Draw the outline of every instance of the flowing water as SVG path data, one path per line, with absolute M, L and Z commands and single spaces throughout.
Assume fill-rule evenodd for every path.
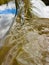
M 31 18 L 30 20 L 25 20 L 23 25 L 22 26 L 18 17 L 17 19 L 19 20 L 14 20 L 13 26 L 11 28 L 7 36 L 6 36 L 4 40 L 4 44 L 0 50 L 0 65 L 49 65 L 49 19 L 47 18 L 35 18 L 37 17 L 33 18 L 35 17 Z M 10 24 L 11 20 L 11 18 L 9 21 Z
M 4 4 L 0 6 L 0 40 L 1 40 L 5 37 L 8 32 L 14 21 L 15 16 L 17 13 L 16 7 L 15 6 L 15 2 L 14 1 L 10 1 L 8 4 Z M 1 45 L 1 41 L 0 43 Z

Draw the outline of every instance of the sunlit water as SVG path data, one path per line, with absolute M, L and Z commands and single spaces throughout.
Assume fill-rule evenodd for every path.
M 15 14 L 17 14 L 17 9 L 16 11 L 15 3 L 12 1 L 7 4 L 1 5 L 0 8 L 0 39 L 1 39 L 6 35 L 10 28 L 14 20 Z

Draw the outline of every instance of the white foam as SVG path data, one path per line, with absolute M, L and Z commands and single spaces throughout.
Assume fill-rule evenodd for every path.
M 30 1 L 32 5 L 32 6 L 31 10 L 32 8 L 31 12 L 38 17 L 43 18 L 49 18 L 49 6 L 47 6 L 40 0 L 32 0 Z
M 0 39 L 2 39 L 6 34 L 10 28 L 13 22 L 13 20 L 15 16 L 16 15 L 11 13 L 9 14 L 0 14 Z M 5 10 L 11 8 L 16 8 L 15 5 L 16 4 L 12 1 L 8 3 L 8 7 L 7 4 L 0 6 L 0 10 Z

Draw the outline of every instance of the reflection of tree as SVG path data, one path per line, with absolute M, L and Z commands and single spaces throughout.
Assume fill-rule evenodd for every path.
M 46 59 L 46 57 L 49 57 L 49 51 L 47 51 L 47 47 L 49 46 L 48 44 L 48 40 L 46 39 L 49 37 L 49 36 L 49 35 L 46 34 L 48 33 L 45 33 L 45 28 L 49 28 L 49 19 L 40 19 L 36 18 L 36 20 L 33 16 L 32 18 L 33 13 L 32 15 L 31 12 L 30 0 L 23 0 L 24 4 L 25 3 L 24 7 L 22 8 L 21 9 L 18 15 L 19 19 L 18 17 L 16 21 L 15 22 L 15 23 L 11 29 L 11 31 L 10 31 L 8 36 L 5 38 L 5 43 L 4 41 L 5 44 L 1 50 L 0 51 L 0 65 L 49 65 Z M 18 3 L 19 1 L 23 1 L 22 0 L 15 0 L 16 8 L 17 8 L 19 4 Z M 22 20 L 21 19 L 22 17 L 21 16 L 24 11 L 25 21 L 24 19 Z M 23 21 L 24 20 L 24 24 L 21 26 L 19 22 L 20 22 L 20 19 L 23 23 Z M 46 35 L 47 36 L 48 36 L 47 38 Z
M 0 5 L 7 3 L 12 0 L 0 0 Z

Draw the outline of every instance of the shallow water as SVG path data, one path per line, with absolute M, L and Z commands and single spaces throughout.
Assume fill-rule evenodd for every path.
M 3 65 L 15 65 L 13 64 L 18 65 L 39 65 L 37 64 L 44 65 L 49 65 L 49 19 L 33 19 L 35 20 L 25 21 L 25 22 L 23 26 L 22 27 L 20 23 L 15 21 L 15 23 L 12 28 L 10 32 L 6 38 L 5 39 L 5 43 L 4 41 L 5 44 L 1 50 L 0 52 L 0 59 L 1 59 L 0 64 L 2 65 L 3 62 Z M 3 55 L 5 59 L 2 59 L 1 57 L 3 57 Z M 23 59 L 23 63 L 22 61 Z
M 17 10 L 15 6 L 15 3 L 12 1 L 11 1 L 7 4 L 9 5 L 5 4 L 0 6 L 0 38 L 1 40 L 4 36 L 5 38 L 5 36 L 8 32 L 14 20 L 15 15 L 17 14 Z

